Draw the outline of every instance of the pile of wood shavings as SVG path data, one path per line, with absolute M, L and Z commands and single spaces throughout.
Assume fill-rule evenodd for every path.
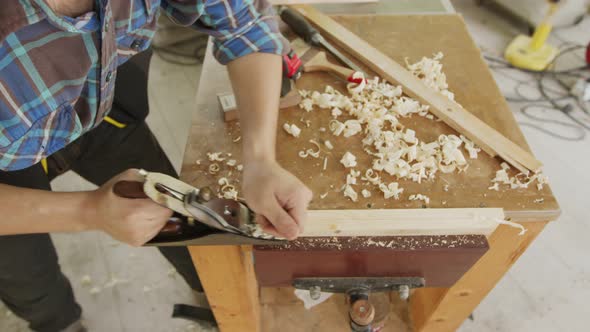
M 224 152 L 207 152 L 207 158 L 210 164 L 206 165 L 200 160 L 196 160 L 195 164 L 206 169 L 202 171 L 210 175 L 218 176 L 217 183 L 217 196 L 220 198 L 231 199 L 238 200 L 238 191 L 237 187 L 238 179 L 234 179 L 234 170 L 237 174 L 243 170 L 243 165 L 238 163 L 238 160 L 231 158 L 233 154 Z M 220 176 L 223 171 L 224 176 Z
M 364 135 L 362 142 L 365 153 L 373 157 L 371 168 L 365 169 L 363 180 L 365 185 L 373 185 L 387 198 L 399 199 L 404 190 L 397 181 L 403 179 L 420 183 L 427 180 L 433 180 L 438 171 L 443 173 L 464 172 L 469 166 L 467 159 L 477 159 L 480 149 L 471 141 L 462 135 L 440 135 L 437 140 L 430 142 L 420 140 L 414 131 L 400 123 L 399 119 L 416 115 L 435 120 L 434 116 L 428 112 L 429 106 L 403 95 L 401 86 L 394 86 L 377 78 L 365 80 L 361 73 L 355 73 L 354 78 L 363 78 L 359 84 L 351 83 L 347 85 L 349 95 L 345 95 L 327 85 L 324 92 L 301 90 L 302 100 L 298 106 L 307 112 L 313 111 L 315 107 L 328 110 L 333 118 L 329 126 L 330 133 L 337 136 L 351 137 L 357 135 Z M 432 58 L 424 58 L 413 64 L 407 64 L 408 69 L 428 86 L 454 101 L 454 94 L 448 90 L 446 76 L 442 71 L 442 53 L 438 53 Z M 498 189 L 499 184 L 507 184 L 512 188 L 526 188 L 532 181 L 537 180 L 539 191 L 547 180 L 542 174 L 536 174 L 524 180 L 523 173 L 511 178 L 503 177 L 506 170 L 503 166 L 493 181 L 494 185 L 488 189 Z M 342 189 L 343 195 L 354 201 L 358 200 L 356 175 L 362 173 L 353 168 L 357 166 L 356 157 L 352 153 L 346 152 L 340 161 L 345 168 L 352 168 L 351 173 L 347 174 L 346 182 Z M 426 196 L 416 193 L 409 197 L 430 203 Z M 341 122 L 337 119 L 345 113 L 355 118 Z M 366 191 L 361 195 L 366 198 L 371 197 Z

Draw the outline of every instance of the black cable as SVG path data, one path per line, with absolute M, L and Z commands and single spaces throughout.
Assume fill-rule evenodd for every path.
M 560 111 L 561 112 L 573 121 L 582 127 L 587 130 L 590 130 L 590 126 L 589 126 L 575 118 L 571 114 L 573 107 L 571 104 L 567 104 L 564 106 L 559 105 L 559 104 L 548 96 L 544 89 L 543 80 L 545 76 L 543 76 L 545 75 L 541 76 L 538 82 L 539 84 L 539 88 L 541 93 L 551 104 L 554 108 L 555 109 Z
M 570 92 L 568 86 L 561 78 L 578 78 L 587 76 L 586 69 L 590 69 L 588 65 L 561 70 L 548 69 L 543 71 L 533 71 L 514 67 L 503 59 L 496 58 L 485 54 L 484 58 L 493 63 L 490 67 L 498 74 L 502 75 L 515 82 L 514 93 L 516 97 L 506 96 L 507 101 L 525 103 L 518 111 L 533 122 L 519 122 L 520 125 L 529 127 L 555 138 L 570 141 L 580 141 L 586 137 L 586 130 L 590 130 L 589 126 L 572 115 L 574 105 L 569 101 L 573 98 L 585 115 L 590 115 L 590 112 L 583 103 Z M 563 43 L 560 47 L 560 52 L 546 68 L 553 68 L 557 61 L 565 55 L 586 47 L 572 43 Z M 568 121 L 551 119 L 532 114 L 537 110 L 550 111 L 558 111 L 567 117 Z M 574 136 L 562 135 L 545 128 L 543 124 L 549 124 L 555 126 L 566 128 L 568 132 L 575 132 Z M 521 91 L 524 87 L 536 89 L 540 94 L 539 98 L 529 98 Z M 517 78 L 504 71 L 511 70 L 531 75 L 529 80 Z M 544 84 L 545 79 L 550 79 L 556 83 L 557 87 L 549 87 Z M 566 105 L 559 105 L 565 101 Z
M 544 118 L 530 114 L 531 110 L 545 110 L 554 111 L 554 108 L 545 105 L 535 104 L 530 104 L 524 106 L 520 108 L 520 112 L 529 119 L 544 123 L 548 123 L 567 128 L 578 132 L 578 135 L 571 137 L 558 134 L 547 129 L 539 125 L 533 123 L 523 122 L 519 122 L 519 124 L 533 128 L 538 130 L 555 138 L 561 139 L 569 141 L 579 141 L 583 140 L 586 136 L 585 130 L 579 126 L 568 122 L 552 119 Z

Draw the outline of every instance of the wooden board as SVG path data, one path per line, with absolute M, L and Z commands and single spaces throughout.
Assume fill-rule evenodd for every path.
M 392 209 L 350 210 L 343 211 L 335 210 L 310 210 L 308 214 L 308 222 L 301 237 L 336 236 L 385 236 L 408 235 L 456 235 L 467 234 L 490 235 L 498 225 L 498 220 L 503 220 L 505 216 L 501 208 L 480 208 L 472 209 L 462 208 L 460 209 Z
M 342 47 L 357 58 L 362 60 L 366 65 L 382 77 L 392 83 L 402 85 L 406 94 L 422 102 L 431 106 L 430 111 L 450 126 L 471 139 L 492 156 L 499 155 L 506 161 L 521 171 L 528 174 L 528 170 L 535 172 L 541 171 L 542 164 L 529 153 L 511 141 L 456 103 L 428 87 L 424 83 L 405 68 L 370 44 L 344 27 L 311 6 L 300 5 L 293 7 L 312 23 L 317 26 L 324 35 L 330 37 L 331 41 Z
M 559 207 L 548 185 L 541 192 L 534 188 L 510 190 L 503 187 L 498 192 L 487 189 L 502 161 L 482 153 L 477 160 L 469 160 L 470 168 L 464 173 L 437 174 L 436 180 L 420 183 L 404 180 L 398 181 L 405 190 L 400 200 L 385 200 L 381 193 L 369 187 L 373 197 L 352 202 L 339 192 L 348 172 L 338 161 L 347 150 L 356 155 L 359 165 L 370 165 L 371 158 L 363 152 L 360 137 L 342 138 L 318 130 L 322 127 L 327 128 L 331 117 L 327 112 L 306 112 L 294 107 L 281 111 L 279 123 L 295 123 L 302 128 L 301 138 L 295 139 L 279 128 L 277 135 L 277 157 L 282 166 L 293 173 L 312 189 L 315 195 L 310 207 L 316 210 L 329 209 L 334 210 L 367 209 L 369 204 L 375 209 L 383 208 L 392 209 L 423 208 L 423 203 L 406 199 L 411 194 L 422 193 L 430 197 L 429 208 L 459 208 L 504 207 L 505 215 L 515 221 L 554 220 L 559 214 Z M 442 61 L 450 89 L 454 92 L 458 101 L 482 120 L 516 143 L 528 150 L 525 140 L 508 106 L 505 102 L 479 52 L 473 43 L 460 16 L 456 15 L 406 16 L 385 15 L 376 17 L 358 16 L 337 17 L 338 21 L 355 33 L 363 34 L 365 39 L 398 62 L 403 62 L 406 56 L 411 63 L 440 51 L 446 55 Z M 240 187 L 240 173 L 235 171 L 228 176 L 231 169 L 222 165 L 222 171 L 215 177 L 207 172 L 208 163 L 206 153 L 220 151 L 232 153 L 232 157 L 241 161 L 241 141 L 232 142 L 241 136 L 239 123 L 225 123 L 220 115 L 216 92 L 227 91 L 229 84 L 226 69 L 210 57 L 206 57 L 196 106 L 182 168 L 181 177 L 186 182 L 199 186 L 207 185 L 217 189 L 216 177 L 225 176 Z M 457 133 L 443 123 L 430 121 L 421 117 L 401 118 L 403 124 L 416 130 L 418 138 L 429 141 L 434 140 L 441 134 Z M 345 92 L 345 83 L 327 73 L 307 73 L 296 84 L 301 89 L 322 90 L 327 84 Z M 310 138 L 319 141 L 329 139 L 335 148 L 327 153 L 328 159 L 327 171 L 322 170 L 323 160 L 298 158 L 298 151 L 311 147 Z M 300 119 L 311 121 L 311 126 L 307 129 Z M 329 193 L 323 200 L 318 197 L 325 193 Z M 534 203 L 541 198 L 544 203 Z M 450 190 L 443 190 L 446 184 Z
M 258 282 L 263 287 L 276 287 L 291 286 L 294 279 L 305 277 L 392 277 L 423 277 L 427 287 L 450 287 L 489 249 L 485 236 L 467 235 L 459 236 L 415 236 L 375 237 L 353 237 L 300 239 L 284 245 L 254 246 L 255 270 Z
M 309 210 L 308 215 L 308 224 L 300 237 L 367 236 L 434 235 L 461 235 L 465 234 L 490 235 L 498 225 L 498 221 L 504 220 L 503 210 L 499 208 L 450 208 L 446 209 L 385 209 L 363 210 L 348 210 L 344 212 L 337 210 Z M 174 197 L 159 192 L 156 188 L 156 184 L 162 184 L 180 192 L 198 191 L 195 187 L 162 173 L 146 172 L 143 188 L 143 192 L 153 200 L 185 216 L 190 216 L 183 203 Z

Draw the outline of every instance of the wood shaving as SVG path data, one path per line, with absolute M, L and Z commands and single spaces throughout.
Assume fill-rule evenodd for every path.
M 335 136 L 351 137 L 357 135 L 362 135 L 363 149 L 372 159 L 369 169 L 365 169 L 362 180 L 377 187 L 388 198 L 398 199 L 403 190 L 396 180 L 410 180 L 417 183 L 434 180 L 437 173 L 467 172 L 469 165 L 466 158 L 477 159 L 481 149 L 463 135 L 441 135 L 433 141 L 422 140 L 412 128 L 406 128 L 399 119 L 416 115 L 439 121 L 436 117 L 429 113 L 429 106 L 402 94 L 402 86 L 389 84 L 378 77 L 367 79 L 360 73 L 356 73 L 352 76 L 361 79 L 359 83 L 347 83 L 347 96 L 330 86 L 326 86 L 323 92 L 317 91 L 308 91 L 300 92 L 304 98 L 299 107 L 309 112 L 315 108 L 329 111 L 334 118 L 329 123 L 328 129 Z M 407 63 L 408 70 L 427 85 L 453 101 L 455 95 L 448 90 L 448 86 L 441 62 L 443 57 L 442 53 L 437 53 L 431 58 L 424 57 L 414 64 Z M 515 188 L 527 185 L 532 179 L 525 180 L 521 175 L 509 178 L 503 162 L 503 172 L 498 173 L 493 181 Z M 347 151 L 340 161 L 346 168 L 357 167 L 356 157 Z M 346 184 L 343 188 L 347 197 L 357 197 L 352 184 Z M 547 178 L 540 175 L 532 175 L 537 180 L 540 191 Z M 428 197 L 417 194 L 411 196 L 426 201 Z M 344 115 L 353 117 L 344 121 L 337 120 Z M 444 190 L 448 192 L 449 186 L 445 185 Z M 347 183 L 351 181 L 348 174 Z
M 356 191 L 350 185 L 346 185 L 344 190 L 343 192 L 345 197 L 349 197 L 353 202 L 356 202 L 358 199 L 358 195 Z
M 343 132 L 346 127 L 344 124 L 336 120 L 332 120 L 329 124 L 329 128 L 333 135 L 338 136 Z
M 323 167 L 324 172 L 327 168 L 328 158 L 326 157 L 324 157 L 323 166 Z
M 209 165 L 209 173 L 211 174 L 215 174 L 219 172 L 220 168 L 218 164 L 216 163 L 214 163 Z
M 379 183 L 379 188 L 384 194 L 384 198 L 386 199 L 393 198 L 397 200 L 398 200 L 400 196 L 399 196 L 404 190 L 403 188 L 399 188 L 399 184 L 397 182 L 393 182 L 386 185 L 383 183 Z
M 339 116 L 342 115 L 342 111 L 337 107 L 336 107 L 332 109 L 331 114 L 334 119 L 335 119 Z
M 348 152 L 346 152 L 340 161 L 344 166 L 344 167 L 349 168 L 354 167 L 357 165 L 356 158 L 352 153 Z
M 537 199 L 536 199 L 532 202 L 537 203 L 542 203 L 544 202 L 544 198 L 539 198 Z
M 324 127 L 320 127 L 319 130 L 321 132 L 326 132 L 326 128 Z
M 362 128 L 361 123 L 357 120 L 348 120 L 344 122 L 343 136 L 348 138 L 349 137 L 353 136 L 360 132 L 361 132 Z
M 460 139 L 463 141 L 464 145 L 464 149 L 468 152 L 470 160 L 471 159 L 477 159 L 478 155 L 478 154 L 481 150 L 481 149 L 476 147 L 474 143 L 463 135 L 460 135 Z
M 381 179 L 380 179 L 379 175 L 374 172 L 373 169 L 367 169 L 364 176 L 360 178 L 362 179 L 361 180 L 365 181 L 368 183 L 378 185 L 381 183 Z
M 316 146 L 317 150 L 314 151 L 314 149 L 310 149 L 299 151 L 299 157 L 304 158 L 308 158 L 306 157 L 310 156 L 314 158 L 319 158 L 320 153 L 321 151 L 321 149 L 320 144 L 313 140 L 310 140 L 309 142 Z
M 429 204 L 430 200 L 429 197 L 426 196 L 421 194 L 412 194 L 414 195 L 410 195 L 408 199 L 411 201 L 420 200 L 425 202 L 425 204 Z
M 90 276 L 88 275 L 84 275 L 81 279 L 80 281 L 82 286 L 88 286 L 92 284 L 92 280 Z
M 236 166 L 236 168 L 238 171 L 242 171 L 243 170 L 243 166 L 244 165 L 240 164 Z
M 299 137 L 299 136 L 301 132 L 300 128 L 298 127 L 294 124 L 285 123 L 283 126 L 283 129 L 289 134 L 295 137 Z
M 503 162 L 501 165 L 501 169 L 497 171 L 495 177 L 491 180 L 492 184 L 488 189 L 493 190 L 499 190 L 500 185 L 504 185 L 511 189 L 523 189 L 528 188 L 530 184 L 536 181 L 536 186 L 539 191 L 543 189 L 544 184 L 548 184 L 548 177 L 541 172 L 535 174 L 527 175 L 523 173 L 519 173 L 513 176 L 508 175 L 511 168 L 507 163 Z
M 225 161 L 223 160 L 227 159 L 220 156 L 224 153 L 222 152 L 217 152 L 213 153 L 207 153 L 207 154 L 209 161 Z
M 237 200 L 238 198 L 238 192 L 233 187 L 225 190 L 222 194 L 224 199 L 230 199 Z
M 303 109 L 307 112 L 309 112 L 313 110 L 313 101 L 309 98 L 305 98 L 299 103 L 299 107 Z
M 325 145 L 327 149 L 332 150 L 334 148 L 332 144 L 329 140 L 327 140 L 324 142 L 324 146 Z
M 201 165 L 201 160 L 199 159 L 197 160 L 196 161 L 195 163 L 198 165 Z
M 442 71 L 443 65 L 439 62 L 442 60 L 443 56 L 442 52 L 438 52 L 431 58 L 424 57 L 419 61 L 413 64 L 409 64 L 406 58 L 406 65 L 408 69 L 415 76 L 419 78 L 429 87 L 439 92 L 451 100 L 454 100 L 454 94 L 448 90 L 448 85 L 446 80 L 446 76 Z
M 367 189 L 363 189 L 361 192 L 361 193 L 364 198 L 368 198 L 371 197 L 371 192 L 368 190 Z
M 320 195 L 320 198 L 323 199 L 326 197 L 327 197 L 328 193 L 329 192 L 325 192 L 325 193 Z
M 231 159 L 227 161 L 226 164 L 227 165 L 231 167 L 236 166 L 237 162 L 235 159 Z
M 220 187 L 220 191 L 219 189 L 220 196 L 226 199 L 232 199 L 237 200 L 238 196 L 238 193 L 234 186 L 230 184 L 228 179 L 224 177 L 218 179 L 218 184 Z
M 241 136 L 239 136 L 231 141 L 235 142 L 233 143 L 239 142 L 241 140 Z

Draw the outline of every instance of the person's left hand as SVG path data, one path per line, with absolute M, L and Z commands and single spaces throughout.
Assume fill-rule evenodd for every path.
M 277 236 L 284 237 L 291 240 L 296 238 L 303 230 L 306 219 L 308 205 L 312 198 L 312 192 L 296 177 L 281 167 L 276 161 L 264 160 L 260 161 L 252 161 L 244 164 L 243 183 L 243 191 L 246 202 L 253 211 L 257 213 L 257 222 L 265 232 Z

